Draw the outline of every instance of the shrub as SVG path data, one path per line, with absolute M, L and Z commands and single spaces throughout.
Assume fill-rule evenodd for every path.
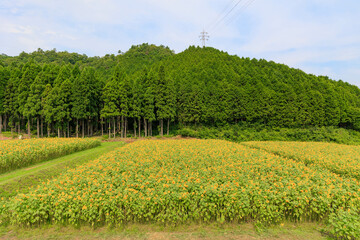
M 303 128 L 280 128 L 278 127 L 274 128 L 258 125 L 253 126 L 237 124 L 238 125 L 231 125 L 220 127 L 192 126 L 184 127 L 177 131 L 177 134 L 187 137 L 192 137 L 204 139 L 222 139 L 240 142 L 247 141 L 306 141 L 329 142 L 333 142 L 345 144 L 360 144 L 360 133 L 354 130 L 349 130 L 341 128 L 329 127 L 317 127 L 301 129 Z
M 327 231 L 334 237 L 342 239 L 360 239 L 360 217 L 358 212 L 353 210 L 354 209 L 349 209 L 347 210 L 341 210 L 335 213 L 332 213 L 329 218 L 328 223 L 328 229 Z

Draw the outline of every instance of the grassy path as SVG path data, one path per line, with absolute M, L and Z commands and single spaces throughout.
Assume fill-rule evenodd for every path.
M 93 160 L 106 153 L 124 145 L 124 142 L 104 142 L 101 146 L 83 151 L 74 153 L 69 155 L 45 162 L 41 163 L 0 175 L 0 197 L 8 197 L 16 195 L 18 193 L 24 193 L 28 191 L 30 187 L 35 186 L 42 182 L 57 176 L 61 173 L 65 171 L 70 168 L 74 168 L 79 165 L 83 164 L 89 161 Z
M 324 227 L 321 223 L 295 223 L 285 222 L 280 225 L 264 227 L 254 227 L 253 223 L 231 224 L 224 224 L 214 223 L 203 225 L 199 224 L 181 225 L 174 227 L 169 227 L 147 224 L 128 224 L 118 228 L 112 228 L 104 227 L 98 228 L 84 227 L 76 228 L 68 226 L 49 226 L 36 228 L 6 227 L 0 227 L 0 239 L 17 239 L 36 240 L 41 238 L 43 240 L 52 239 L 67 240 L 71 239 L 78 240 L 120 239 L 135 240 L 168 239 L 179 240 L 183 239 L 212 240 L 236 239 L 237 240 L 302 240 L 326 240 L 331 238 L 321 234 L 320 230 Z

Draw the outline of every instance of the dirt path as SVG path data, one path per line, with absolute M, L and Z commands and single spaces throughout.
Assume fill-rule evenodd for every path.
M 4 136 L 0 134 L 0 140 L 10 140 L 13 138 L 5 137 Z
M 157 140 L 174 139 L 194 139 L 190 137 L 183 137 L 180 135 L 175 136 L 171 137 L 166 137 L 164 134 L 164 137 L 158 137 L 160 136 L 152 137 L 148 137 L 130 138 L 118 138 L 105 140 L 105 142 L 116 142 L 121 141 L 127 143 L 131 143 L 136 141 L 147 140 Z

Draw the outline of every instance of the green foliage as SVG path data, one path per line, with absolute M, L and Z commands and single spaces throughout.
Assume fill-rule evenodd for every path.
M 144 85 L 144 99 L 143 114 L 144 118 L 150 121 L 156 120 L 155 119 L 155 94 L 156 84 L 155 79 L 156 77 L 154 72 L 152 71 L 148 74 L 145 70 L 142 77 Z
M 29 87 L 35 80 L 35 79 L 40 71 L 41 71 L 41 67 L 31 62 L 32 63 L 28 63 L 23 67 L 22 72 L 23 72 L 22 76 L 19 80 L 18 84 L 16 85 L 18 86 L 17 93 L 17 98 L 18 110 L 20 114 L 24 116 L 27 115 L 26 103 L 30 93 L 30 89 Z
M 103 140 L 101 141 L 105 141 L 109 139 L 109 135 L 105 134 L 104 134 L 101 139 Z
M 168 47 L 143 44 L 131 47 L 125 54 L 119 51 L 119 55 L 109 54 L 103 57 L 88 58 L 87 56 L 63 52 L 39 50 L 29 54 L 23 53 L 16 57 L 3 57 L 0 69 L 0 113 L 7 127 L 21 131 L 25 128 L 26 119 L 34 130 L 36 124 L 31 121 L 45 119 L 51 132 L 54 127 L 73 130 L 70 135 L 76 130 L 80 119 L 82 131 L 87 128 L 89 136 L 92 131 L 99 132 L 100 121 L 109 120 L 115 121 L 114 125 L 128 130 L 122 136 L 129 134 L 129 129 L 147 129 L 150 136 L 157 128 L 162 136 L 166 124 L 184 126 L 194 125 L 221 128 L 243 122 L 252 125 L 261 125 L 266 127 L 260 133 L 244 129 L 239 134 L 227 129 L 224 133 L 208 132 L 204 131 L 198 136 L 208 138 L 218 135 L 235 140 L 273 139 L 290 139 L 326 141 L 335 136 L 337 143 L 342 141 L 336 134 L 332 136 L 325 131 L 320 133 L 300 129 L 317 129 L 323 127 L 330 127 L 360 130 L 360 88 L 341 81 L 335 81 L 323 76 L 315 76 L 271 61 L 242 58 L 211 48 L 190 47 L 182 53 L 174 54 Z M 298 129 L 293 131 L 285 129 Z
M 166 94 L 166 87 L 165 72 L 164 67 L 162 64 L 159 69 L 158 75 L 156 81 L 155 79 L 156 84 L 155 93 L 155 106 L 157 109 L 157 118 L 161 120 L 165 119 L 167 117 L 166 106 L 167 106 L 165 98 Z
M 2 132 L 1 135 L 8 138 L 17 139 L 18 138 L 18 134 L 14 132 L 13 133 L 9 132 Z
M 193 126 L 183 127 L 177 130 L 177 134 L 187 137 L 191 137 L 207 139 L 224 139 L 238 142 L 249 141 L 305 141 L 328 142 L 332 142 L 344 144 L 349 144 L 360 145 L 360 134 L 358 131 L 332 127 L 322 127 L 300 128 L 279 128 L 267 127 L 263 125 L 254 125 L 243 123 L 242 124 L 221 126 L 217 127 Z
M 52 88 L 50 84 L 47 84 L 45 87 L 43 94 L 42 92 L 41 101 L 41 105 L 43 109 L 43 116 L 45 120 L 47 123 L 51 123 L 53 120 L 53 114 L 54 116 L 52 105 L 52 95 L 51 97 L 52 92 Z
M 103 143 L 99 146 L 84 150 L 51 160 L 44 163 L 33 165 L 29 168 L 25 169 L 21 169 L 0 175 L 0 198 L 6 198 L 13 197 L 21 193 L 27 193 L 42 183 L 59 176 L 60 174 L 97 158 L 103 154 L 122 146 L 126 144 L 123 142 L 115 142 L 111 143 Z
M 178 102 L 178 120 L 183 123 L 203 123 L 214 125 L 244 121 L 252 123 L 261 123 L 273 127 L 298 127 L 321 126 L 340 126 L 348 128 L 356 128 L 358 121 L 356 116 L 360 105 L 359 99 L 360 93 L 356 86 L 345 85 L 342 81 L 336 82 L 324 77 L 316 77 L 274 62 L 230 56 L 215 49 L 190 47 L 189 49 L 170 58 L 164 64 L 167 68 L 167 74 L 177 82 Z
M 9 80 L 10 76 L 10 72 L 5 68 L 1 66 L 0 67 L 0 114 L 3 114 L 5 110 L 4 101 L 6 96 L 5 95 L 7 83 Z
M 330 143 L 312 142 L 275 141 L 253 141 L 251 142 L 244 142 L 243 145 L 258 149 L 261 149 L 271 153 L 285 157 L 302 163 L 309 167 L 316 168 L 326 169 L 343 177 L 354 178 L 360 180 L 360 147 L 356 146 Z
M 87 109 L 88 104 L 89 106 L 89 101 L 88 94 L 89 96 L 85 74 L 85 69 L 80 76 L 78 76 L 74 79 L 74 83 L 73 85 L 71 98 L 72 102 L 72 107 L 71 112 L 72 110 L 72 116 L 76 119 L 84 119 L 88 116 Z
M 128 74 L 136 73 L 138 71 L 142 71 L 144 67 L 147 67 L 162 60 L 166 59 L 174 55 L 174 52 L 167 47 L 163 46 L 158 46 L 151 44 L 144 43 L 140 45 L 134 45 L 125 53 L 118 56 L 119 62 L 121 64 Z
M 336 213 L 332 213 L 329 218 L 328 223 L 328 229 L 326 229 L 326 232 L 330 233 L 332 237 L 334 237 L 340 239 L 360 239 L 360 218 L 359 213 L 357 210 L 351 209 L 347 209 L 349 210 L 341 210 Z
M 303 164 L 259 150 L 249 148 L 239 144 L 218 140 L 192 140 L 172 140 L 140 141 L 127 145 L 86 164 L 67 172 L 60 177 L 44 183 L 27 194 L 21 194 L 7 201 L 0 203 L 0 219 L 14 225 L 36 226 L 50 224 L 67 224 L 76 226 L 89 225 L 93 226 L 112 225 L 123 226 L 128 223 L 159 223 L 170 225 L 199 222 L 208 223 L 214 222 L 223 223 L 255 222 L 264 225 L 286 221 L 326 221 L 331 213 L 338 213 L 342 216 L 340 209 L 358 209 L 360 202 L 358 196 L 358 181 L 346 178 L 346 185 L 343 178 L 324 169 L 307 167 Z M 355 228 L 357 224 L 350 228 Z
M 101 96 L 101 92 L 103 87 L 103 83 L 96 78 L 95 74 L 95 70 L 92 68 L 85 68 L 80 74 L 78 73 L 76 74 L 77 76 L 74 80 L 73 86 L 71 90 L 71 93 L 72 117 L 76 119 L 85 119 L 91 117 L 96 117 L 99 113 L 101 106 L 100 98 Z
M 103 108 L 101 111 L 101 116 L 105 118 L 109 118 L 119 116 L 120 114 L 120 110 L 118 105 L 119 99 L 117 92 L 119 87 L 117 82 L 114 79 L 106 84 L 103 90 L 102 100 L 104 104 Z
M 178 134 L 184 137 L 189 137 L 198 138 L 199 136 L 199 135 L 198 131 L 196 131 L 190 128 L 183 128 L 179 130 L 178 129 L 177 134 Z M 214 138 L 216 138 L 215 136 Z
M 99 141 L 91 139 L 27 139 L 23 140 L 18 140 L 8 141 L 1 144 L 0 149 L 1 153 L 0 160 L 0 173 L 8 172 L 8 171 L 28 166 L 32 164 L 52 159 L 53 158 L 69 154 L 78 151 L 95 147 L 100 145 Z
M 26 104 L 25 105 L 24 112 L 24 116 L 27 117 L 31 117 L 39 115 L 42 115 L 42 106 L 41 101 L 42 95 L 45 89 L 44 72 L 40 72 L 37 76 L 32 84 L 30 85 L 30 89 Z

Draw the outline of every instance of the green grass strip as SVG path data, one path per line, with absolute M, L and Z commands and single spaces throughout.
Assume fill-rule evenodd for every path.
M 42 182 L 57 176 L 66 171 L 67 169 L 74 168 L 89 161 L 94 160 L 103 154 L 113 150 L 124 145 L 124 142 L 104 142 L 100 146 L 90 149 L 78 152 L 43 163 L 41 163 L 0 175 L 0 197 L 9 197 L 14 196 L 19 193 L 24 193 L 28 192 L 31 187 L 36 186 Z

